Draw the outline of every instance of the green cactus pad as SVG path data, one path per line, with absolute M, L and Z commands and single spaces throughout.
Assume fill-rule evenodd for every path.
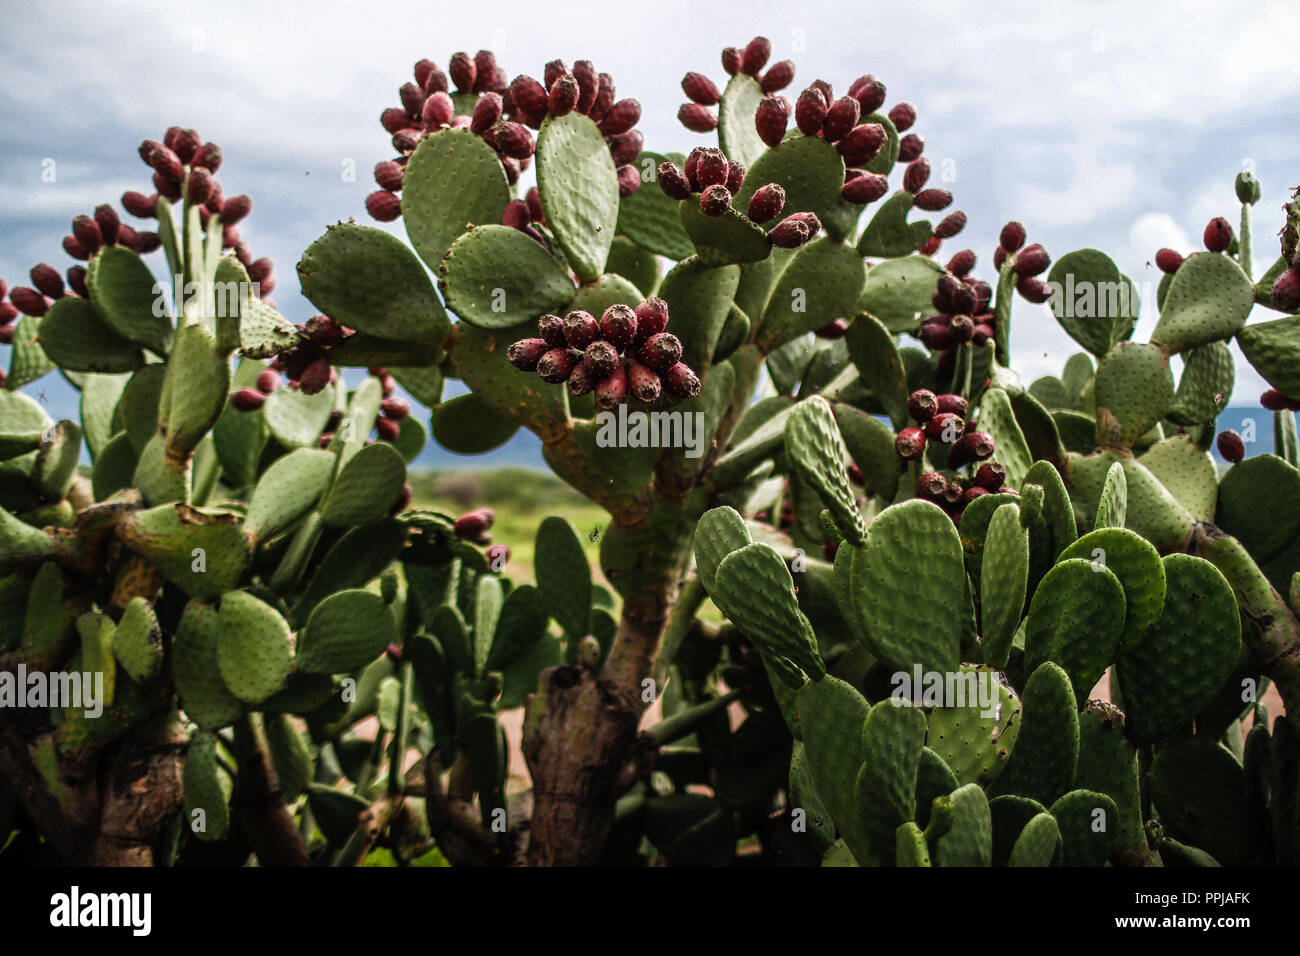
M 1297 432 L 1295 413 L 1289 410 L 1279 409 L 1274 412 L 1274 445 L 1276 453 L 1286 461 L 1293 466 L 1300 467 L 1300 436 Z
M 1216 522 L 1221 529 L 1237 538 L 1257 561 L 1266 562 L 1284 552 L 1300 535 L 1300 471 L 1276 455 L 1259 455 L 1245 459 L 1227 470 L 1219 486 Z M 1260 502 L 1270 502 L 1267 509 L 1260 509 Z
M 1008 393 L 1016 420 L 1033 459 L 1059 463 L 1064 456 L 1065 450 L 1054 418 L 1044 405 L 1026 390 L 1018 393 Z
M 259 299 L 250 299 L 240 306 L 237 345 L 244 356 L 252 358 L 267 358 L 291 348 L 301 342 L 303 337 L 296 327 L 271 306 Z
M 1056 663 L 1068 674 L 1077 699 L 1082 704 L 1114 658 L 1124 628 L 1125 616 L 1124 591 L 1117 577 L 1107 568 L 1088 560 L 1070 559 L 1060 561 L 1043 578 L 1033 596 L 1026 628 L 1025 649 L 1025 667 L 1032 672 L 1047 660 Z
M 856 777 L 855 798 L 862 830 L 872 839 L 877 854 L 886 859 L 898 826 L 914 817 L 917 772 L 927 731 L 925 715 L 921 709 L 885 699 L 872 707 L 862 727 L 865 760 Z
M 324 450 L 300 448 L 277 460 L 265 472 L 254 489 L 244 521 L 245 528 L 257 539 L 264 540 L 282 532 L 313 508 L 333 476 L 335 456 Z
M 574 295 L 574 286 L 569 276 L 544 247 L 522 232 L 509 226 L 487 225 L 476 227 L 455 241 L 439 267 L 439 283 L 449 308 L 465 321 L 482 329 L 502 330 L 563 308 Z M 598 271 L 588 282 L 600 276 Z
M 767 147 L 757 133 L 754 117 L 759 104 L 765 95 L 759 83 L 754 77 L 744 73 L 735 73 L 723 91 L 718 108 L 718 125 L 719 145 L 728 158 L 750 168 L 764 153 Z
M 1029 532 L 1021 526 L 1018 505 L 1008 503 L 1002 505 L 994 512 L 985 537 L 981 563 L 980 585 L 981 591 L 981 627 L 985 663 L 995 667 L 1005 667 L 1010 653 L 1012 638 L 1019 624 L 1025 603 L 1029 568 Z
M 934 865 L 950 867 L 988 867 L 992 865 L 992 825 L 987 796 L 979 786 L 973 783 L 960 787 L 949 796 L 938 798 L 935 802 L 950 822 L 947 830 L 932 843 Z M 932 822 L 935 815 L 932 811 Z
M 730 310 L 741 272 L 739 266 L 711 267 L 693 258 L 678 264 L 666 274 L 660 286 L 659 295 L 668 303 L 670 312 L 669 329 L 677 334 L 683 345 L 682 361 L 698 371 L 707 368 Z
M 393 619 L 380 596 L 362 589 L 349 589 L 336 592 L 318 603 L 312 612 L 303 630 L 295 662 L 297 670 L 306 673 L 332 674 L 349 673 L 364 667 L 379 657 L 396 638 Z
M 473 602 L 473 624 L 472 631 L 474 676 L 482 676 L 486 671 L 486 666 L 496 628 L 500 617 L 504 598 L 500 578 L 490 574 L 480 574 L 474 583 Z
M 748 166 L 745 181 L 733 200 L 733 208 L 746 211 L 750 200 L 759 187 L 775 182 L 785 190 L 786 200 L 780 214 L 763 226 L 768 232 L 785 218 L 797 212 L 812 212 L 821 218 L 838 203 L 844 180 L 844 164 L 836 148 L 821 137 L 808 137 L 793 129 L 778 146 L 768 149 Z M 749 129 L 754 129 L 753 111 L 748 118 Z
M 1149 745 L 1184 727 L 1227 681 L 1237 661 L 1241 645 L 1240 628 L 1234 592 L 1220 571 L 1206 560 L 1175 553 L 1162 559 L 1167 581 L 1163 611 L 1157 623 L 1138 647 L 1125 647 L 1117 663 L 1130 737 L 1140 745 Z
M 1130 447 L 1165 417 L 1174 402 L 1174 385 L 1169 363 L 1169 355 L 1157 345 L 1122 342 L 1101 359 L 1095 378 L 1095 398 L 1097 410 L 1097 442 L 1102 447 Z
M 1174 275 L 1161 306 L 1161 314 L 1150 340 L 1173 352 L 1205 345 L 1216 340 L 1227 340 L 1240 330 L 1254 304 L 1253 285 L 1237 263 L 1227 256 L 1215 253 L 1201 252 L 1188 256 Z
M 1176 390 L 1174 402 L 1167 412 L 1167 418 L 1174 423 L 1185 427 L 1212 423 L 1227 405 L 1235 383 L 1235 367 L 1232 352 L 1225 342 L 1214 342 L 1185 352 L 1185 365 Z
M 851 459 L 861 470 L 867 493 L 891 501 L 896 494 L 900 478 L 904 471 L 904 466 L 894 450 L 895 435 L 888 425 L 871 415 L 845 403 L 836 403 L 832 406 L 835 420 Z
M 257 477 L 257 471 L 269 434 L 263 409 L 253 412 L 241 412 L 228 402 L 213 430 L 214 447 L 222 468 L 223 481 L 233 489 L 244 489 L 253 484 Z M 234 390 L 253 386 L 258 375 L 265 368 L 261 363 L 242 359 L 237 366 L 231 384 Z
M 896 867 L 928 867 L 932 865 L 930 851 L 923 831 L 916 823 L 909 821 L 900 825 L 896 830 L 895 857 Z
M 36 381 L 52 370 L 54 366 L 39 343 L 39 331 L 44 319 L 24 315 L 14 324 L 11 342 L 10 367 L 3 388 L 12 391 Z M 63 374 L 71 380 L 77 373 L 66 369 Z
M 1139 459 L 1126 458 L 1121 461 L 1125 476 L 1127 491 L 1125 526 L 1147 539 L 1161 552 L 1166 552 L 1184 549 L 1190 537 L 1195 518 L 1155 477 Z
M 793 580 L 789 570 L 777 551 L 769 545 L 761 542 L 748 545 L 729 554 L 717 567 L 713 595 L 715 602 L 744 633 L 767 651 L 789 659 L 815 681 L 824 678 L 825 667 L 818 650 L 817 640 L 807 619 L 798 608 Z
M 549 613 L 570 637 L 578 638 L 586 634 L 592 601 L 591 573 L 579 532 L 570 521 L 558 516 L 549 516 L 539 525 L 536 538 L 534 562 L 537 584 Z
M 85 372 L 120 373 L 132 371 L 143 363 L 143 352 L 133 343 L 103 324 L 89 300 L 69 296 L 57 300 L 40 322 L 38 337 L 42 349 L 62 368 Z
M 693 546 L 697 570 L 705 590 L 710 593 L 714 590 L 717 569 L 722 560 L 731 553 L 749 545 L 752 541 L 749 531 L 744 520 L 738 512 L 728 506 L 707 510 L 697 524 L 694 534 Z
M 303 793 L 311 782 L 314 771 L 314 762 L 301 732 L 283 715 L 268 715 L 265 721 L 267 744 L 282 792 L 287 799 L 291 800 Z
M 1028 390 L 1044 407 L 1055 410 L 1071 408 L 1073 404 L 1062 381 L 1054 376 L 1046 376 L 1036 380 L 1029 386 Z
M 1179 435 L 1153 444 L 1137 459 L 1170 494 L 1197 521 L 1213 521 L 1218 493 L 1219 479 L 1218 470 L 1208 451 L 1200 446 L 1188 435 Z
M 1019 698 L 988 668 L 963 665 L 956 676 L 963 682 L 955 687 L 953 692 L 963 694 L 965 699 L 948 701 L 953 706 L 936 706 L 930 711 L 927 745 L 937 756 L 959 784 L 977 783 L 986 785 L 997 778 L 1009 759 L 1020 728 L 1021 708 Z M 982 687 L 995 689 L 996 699 L 982 702 L 977 698 Z
M 212 734 L 201 731 L 194 735 L 187 750 L 182 773 L 185 817 L 183 823 L 188 826 L 198 839 L 207 842 L 219 842 L 225 838 L 230 822 L 230 802 L 233 790 L 233 781 L 221 765 L 217 751 L 217 738 Z
M 1127 480 L 1121 462 L 1113 462 L 1107 469 L 1098 502 L 1093 527 L 1097 529 L 1112 528 L 1124 528 L 1127 514 Z
M 529 585 L 521 585 L 512 589 L 506 596 L 496 623 L 485 667 L 486 671 L 505 670 L 529 652 L 545 635 L 549 616 L 539 590 Z
M 233 514 L 209 514 L 180 503 L 165 505 L 134 513 L 124 518 L 118 526 L 118 535 L 127 546 L 158 566 L 167 578 L 192 597 L 211 601 L 237 586 L 251 561 L 252 540 Z
M 907 402 L 910 392 L 903 363 L 893 337 L 879 320 L 868 314 L 861 314 L 853 320 L 845 337 L 853 363 L 857 368 L 863 382 L 869 382 L 874 395 L 884 409 L 895 429 L 902 429 L 908 422 Z
M 96 458 L 92 486 L 96 501 L 102 501 L 117 492 L 131 485 L 137 462 L 135 453 L 125 432 L 121 432 L 110 441 Z
M 390 444 L 379 442 L 361 448 L 342 468 L 322 502 L 320 510 L 322 519 L 326 525 L 340 527 L 361 524 L 379 519 L 391 511 L 399 496 L 406 478 L 406 467 L 401 455 Z
M 821 680 L 807 682 L 797 694 L 798 721 L 803 735 L 805 753 L 815 789 L 858 862 L 864 865 L 871 861 L 870 844 L 859 823 L 855 798 L 857 773 L 868 756 L 862 730 L 871 707 L 850 684 L 829 675 Z
M 921 319 L 933 310 L 931 300 L 939 278 L 943 273 L 942 267 L 929 257 L 914 255 L 898 259 L 888 260 L 872 266 L 867 273 L 857 310 L 869 313 L 879 319 L 891 333 L 915 332 L 919 327 Z
M 993 836 L 993 866 L 1005 866 L 1017 839 L 1027 823 L 1039 814 L 1047 812 L 1046 808 L 1035 800 L 1011 794 L 1004 794 L 990 798 L 989 802 Z
M 431 421 L 431 432 L 436 442 L 448 450 L 462 455 L 481 454 L 501 446 L 519 430 L 519 422 L 505 415 L 495 407 L 486 403 L 473 392 L 447 400 L 435 409 Z
M 170 395 L 166 418 L 167 430 L 166 445 L 169 457 L 179 457 L 191 453 L 216 422 L 226 402 L 229 391 L 231 372 L 228 359 L 217 351 L 215 337 L 211 330 L 200 324 L 191 324 L 179 329 L 172 355 L 168 364 L 168 376 L 175 376 L 173 385 L 164 387 L 164 395 Z
M 874 654 L 895 670 L 909 671 L 915 663 L 926 670 L 946 672 L 956 670 L 963 623 L 970 612 L 961 541 L 949 517 L 938 507 L 926 501 L 915 499 L 885 509 L 871 525 L 866 546 L 855 555 L 849 583 Z
M 763 230 L 747 218 L 734 205 L 719 216 L 710 216 L 701 211 L 698 202 L 693 197 L 680 201 L 679 211 L 681 226 L 690 239 L 701 263 L 711 266 L 717 266 L 760 261 L 768 257 L 772 248 Z
M 1241 329 L 1237 334 L 1237 342 L 1248 361 L 1273 387 L 1290 397 L 1300 395 L 1300 315 L 1270 321 L 1253 323 Z
M 187 715 L 202 729 L 214 730 L 233 724 L 243 713 L 243 703 L 231 693 L 222 680 L 218 663 L 218 649 L 221 633 L 221 625 L 217 610 L 209 605 L 191 601 L 186 606 L 177 629 L 173 644 L 173 677 L 181 705 Z
M 1096 450 L 1096 422 L 1094 418 L 1083 413 L 1066 410 L 1052 411 L 1052 417 L 1064 448 L 1069 452 L 1079 455 L 1090 455 Z
M 922 827 L 927 826 L 934 798 L 948 795 L 958 788 L 959 781 L 943 759 L 928 746 L 922 749 L 917 771 L 916 792 L 915 821 Z
M 694 247 L 681 222 L 679 203 L 664 194 L 657 181 L 657 166 L 668 158 L 654 152 L 642 152 L 634 162 L 641 179 L 641 187 L 635 193 L 620 200 L 617 227 L 618 234 L 626 237 L 641 248 L 673 260 L 682 260 L 693 254 Z
M 162 664 L 164 653 L 162 633 L 152 606 L 142 597 L 136 596 L 128 603 L 113 635 L 113 653 L 131 679 L 137 682 L 147 681 L 157 674 Z
M 97 457 L 116 433 L 112 421 L 115 409 L 128 378 L 123 375 L 107 375 L 91 374 L 86 376 L 81 390 L 80 407 L 80 416 L 87 448 L 93 458 Z
M 766 351 L 807 332 L 815 331 L 837 318 L 851 316 L 861 295 L 865 275 L 861 258 L 851 246 L 822 237 L 800 248 L 783 273 L 764 312 L 758 338 L 759 345 Z
M 841 533 L 853 544 L 862 544 L 866 538 L 866 525 L 856 505 L 855 496 L 847 478 L 846 461 L 848 454 L 830 405 L 818 394 L 797 403 L 786 421 L 784 432 L 785 449 L 791 464 L 812 487 L 827 507 Z
M 167 366 L 162 363 L 141 367 L 128 379 L 114 413 L 113 427 L 115 431 L 125 429 L 129 436 L 133 448 L 138 455 L 154 436 L 163 417 L 160 413 L 160 406 Z
M 1044 495 L 1041 514 L 1050 536 L 1049 559 L 1054 562 L 1061 552 L 1076 540 L 1078 535 L 1072 507 L 1068 492 L 1056 466 L 1047 461 L 1035 461 L 1026 474 L 1023 485 L 1036 484 L 1043 488 Z
M 349 223 L 338 223 L 307 248 L 297 266 L 303 294 L 324 313 L 345 326 L 375 336 L 441 346 L 451 325 L 418 258 L 397 238 L 377 228 Z
M 994 438 L 995 448 L 994 458 L 1006 468 L 1006 486 L 1015 489 L 1020 489 L 1033 462 L 1033 457 L 1016 417 L 1006 390 L 990 387 L 982 396 L 979 407 L 979 428 Z
M 33 668 L 46 669 L 54 666 L 72 652 L 76 645 L 74 625 L 79 609 L 69 600 L 65 600 L 65 581 L 59 569 L 52 561 L 42 564 L 31 584 L 24 615 L 21 640 L 18 649 L 20 658 Z
M 80 453 L 82 435 L 78 426 L 68 420 L 61 420 L 44 431 L 29 478 L 33 487 L 44 501 L 55 502 L 62 500 L 66 495 L 74 477 Z
M 333 389 L 327 388 L 313 395 L 308 395 L 300 390 L 283 388 L 270 393 L 262 409 L 266 426 L 277 441 L 286 448 L 315 447 L 319 437 L 327 425 L 334 406 Z
M 914 206 L 914 195 L 900 191 L 890 196 L 878 209 L 864 230 L 857 244 L 857 251 L 863 256 L 892 258 L 909 255 L 923 246 L 932 235 L 932 225 L 927 221 L 909 222 L 907 218 Z
M 1013 846 L 1006 865 L 1012 867 L 1049 867 L 1063 850 L 1063 843 L 1059 826 L 1055 817 L 1048 813 L 1038 813 L 1025 825 Z
M 1048 662 L 1038 666 L 1030 676 L 1021 698 L 1023 710 L 1021 726 L 1008 764 L 995 783 L 994 791 L 1027 797 L 1045 805 L 1063 795 L 1074 783 L 1079 753 L 1079 725 L 1075 692 L 1067 673 L 1055 664 Z
M 220 634 L 217 646 L 217 663 L 222 680 L 233 695 L 246 702 L 255 703 L 265 700 L 283 687 L 293 664 L 293 644 L 288 624 L 274 608 L 245 591 L 232 591 L 222 595 L 219 611 Z
M 1069 867 L 1100 867 L 1107 861 L 1118 838 L 1118 812 L 1113 800 L 1104 794 L 1078 789 L 1066 794 L 1050 806 L 1049 811 L 1059 825 L 1062 841 L 1062 865 Z
M 1158 748 L 1150 772 L 1150 797 L 1169 836 L 1207 852 L 1223 866 L 1245 866 L 1259 863 L 1256 841 L 1256 809 L 1249 804 L 1242 767 L 1226 749 L 1211 741 L 1197 737 L 1181 737 L 1169 741 Z
M 563 116 L 550 115 L 543 122 L 537 136 L 536 153 L 538 187 L 546 222 L 563 249 L 574 271 L 582 282 L 592 281 L 602 274 L 616 230 L 619 207 L 619 191 L 616 171 L 608 147 L 595 123 L 588 117 L 575 111 Z
M 101 703 L 107 708 L 113 708 L 116 685 L 116 659 L 113 652 L 114 621 L 107 616 L 96 612 L 87 612 L 77 618 L 75 624 L 80 640 L 80 669 L 86 673 L 102 677 L 102 691 L 96 703 Z
M 1115 575 L 1124 590 L 1125 602 L 1125 619 L 1121 645 L 1125 649 L 1135 648 L 1143 637 L 1160 619 L 1166 596 L 1165 569 L 1158 552 L 1150 543 L 1135 533 L 1119 527 L 1106 527 L 1088 533 L 1062 552 L 1059 560 L 1081 559 L 1099 562 Z
M 1080 748 L 1075 787 L 1106 794 L 1115 802 L 1119 815 L 1118 824 L 1119 848 L 1129 854 L 1131 862 L 1144 862 L 1148 853 L 1141 808 L 1137 751 L 1125 733 L 1125 715 L 1115 705 L 1091 700 L 1079 715 Z
M 429 268 L 436 269 L 448 249 L 457 238 L 474 226 L 500 223 L 510 192 L 505 173 L 495 152 L 481 137 L 467 129 L 448 129 L 436 132 L 424 138 L 410 158 L 403 177 L 402 215 L 411 243 Z
M 155 314 L 155 305 L 163 306 L 163 301 L 155 290 L 156 280 L 139 255 L 119 244 L 101 249 L 88 265 L 86 280 L 91 302 L 103 323 L 120 336 L 147 348 L 160 356 L 165 356 L 170 349 L 172 337 L 171 319 L 164 306 L 162 315 Z
M 1095 249 L 1081 249 L 1062 255 L 1053 265 L 1047 277 L 1047 282 L 1055 287 L 1051 303 L 1052 311 L 1061 327 L 1087 351 L 1098 357 L 1104 356 L 1114 344 L 1126 338 L 1138 311 L 1135 287 L 1119 271 L 1110 257 Z

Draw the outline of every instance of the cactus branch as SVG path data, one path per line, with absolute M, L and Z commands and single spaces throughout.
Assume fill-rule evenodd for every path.
M 239 764 L 239 772 L 235 782 L 234 804 L 239 810 L 245 832 L 261 864 L 269 866 L 309 866 L 306 846 L 285 803 L 278 776 L 270 755 L 260 713 L 251 713 L 242 717 L 235 726 L 235 740 Z
M 1224 574 L 1236 594 L 1241 611 L 1251 625 L 1246 632 L 1247 643 L 1258 664 L 1277 686 L 1289 714 L 1300 713 L 1300 620 L 1265 577 L 1240 543 L 1213 525 L 1201 523 L 1195 527 L 1192 544 L 1193 553 L 1211 562 Z

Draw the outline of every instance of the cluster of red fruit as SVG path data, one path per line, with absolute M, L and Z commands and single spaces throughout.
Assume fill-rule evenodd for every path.
M 956 362 L 957 346 L 970 342 L 981 347 L 996 335 L 996 319 L 991 309 L 992 287 L 971 274 L 976 262 L 974 251 L 961 250 L 948 261 L 944 275 L 940 276 L 931 300 L 935 312 L 924 319 L 917 334 L 921 341 L 937 354 L 937 374 L 942 377 L 951 375 Z
M 918 477 L 917 495 L 943 507 L 957 521 L 966 503 L 983 494 L 1012 490 L 1005 487 L 1006 470 L 999 463 L 990 460 L 995 451 L 993 436 L 978 430 L 975 422 L 966 418 L 968 404 L 964 397 L 954 394 L 937 395 L 929 390 L 921 389 L 912 393 L 908 402 L 909 417 L 917 424 L 900 430 L 895 442 L 895 451 L 903 461 L 923 461 L 930 441 L 948 445 L 946 470 L 953 471 L 979 463 L 978 468 L 970 478 L 951 478 L 938 471 L 925 472 Z
M 670 161 L 661 162 L 657 171 L 657 180 L 662 191 L 672 199 L 686 200 L 698 193 L 701 212 L 711 216 L 723 216 L 731 206 L 732 201 L 744 182 L 746 171 L 742 164 L 728 159 L 720 149 L 697 147 L 688 155 L 683 168 Z M 795 248 L 811 240 L 821 228 L 820 220 L 813 212 L 798 212 L 786 217 L 769 232 L 768 236 L 773 245 L 785 248 Z M 779 215 L 786 201 L 785 189 L 777 183 L 768 183 L 756 190 L 751 197 L 745 214 L 755 224 L 764 224 Z
M 399 194 L 409 156 L 425 136 L 445 128 L 466 128 L 479 135 L 495 150 L 512 186 L 531 163 L 536 144 L 529 128 L 538 129 L 547 115 L 562 116 L 577 110 L 595 121 L 605 138 L 618 171 L 621 195 L 630 195 L 640 186 L 640 179 L 631 163 L 641 152 L 644 137 L 634 127 L 641 117 L 641 106 L 636 99 L 615 100 L 615 82 L 610 74 L 597 72 L 591 61 L 577 61 L 571 70 L 562 60 L 553 60 L 544 67 L 544 84 L 525 74 L 507 82 L 507 75 L 491 51 L 481 50 L 472 57 L 464 52 L 453 54 L 446 74 L 427 58 L 416 63 L 414 83 L 406 83 L 398 90 L 402 106 L 384 110 L 380 119 L 401 156 L 377 164 L 374 177 L 381 188 L 366 198 L 367 211 L 378 221 L 393 221 L 401 215 Z M 457 95 L 478 95 L 470 115 L 458 115 L 451 92 L 453 84 Z
M 410 414 L 409 402 L 395 394 L 396 382 L 383 368 L 370 368 L 369 372 L 381 380 L 383 396 L 374 428 L 380 440 L 391 442 L 396 440 L 400 432 L 400 422 Z M 278 357 L 258 375 L 254 387 L 236 390 L 231 397 L 232 405 L 241 412 L 252 412 L 261 408 L 267 397 L 283 386 L 282 375 L 286 367 Z M 342 418 L 342 410 L 334 409 L 325 430 L 318 440 L 319 447 L 327 448 L 333 440 L 335 430 Z M 309 394 L 318 393 L 323 386 L 337 380 L 337 370 L 329 369 L 323 385 L 310 391 L 301 382 L 290 379 L 287 387 L 300 389 Z
M 780 61 L 763 73 L 771 54 L 771 43 L 766 37 L 756 37 L 742 50 L 729 46 L 722 51 L 722 65 L 728 75 L 744 74 L 754 77 L 765 94 L 774 94 L 787 87 L 793 80 L 796 68 L 794 62 L 789 60 Z M 718 118 L 710 108 L 719 105 L 721 94 L 716 85 L 705 75 L 689 71 L 682 80 L 682 89 L 692 102 L 682 105 L 677 116 L 684 127 L 693 132 L 706 133 L 718 128 Z
M 573 310 L 563 318 L 549 313 L 538 319 L 539 338 L 524 338 L 508 346 L 507 360 L 520 371 L 535 372 L 546 382 L 553 384 L 567 382 L 570 393 L 578 397 L 594 391 L 597 405 L 609 411 L 623 403 L 629 393 L 639 401 L 648 404 L 657 401 L 664 390 L 678 399 L 692 398 L 700 391 L 700 382 L 694 371 L 682 360 L 682 344 L 674 334 L 665 331 L 669 318 L 668 304 L 661 298 L 651 297 L 634 308 L 622 303 L 609 306 L 599 320 L 584 310 Z
M 236 224 L 251 212 L 252 200 L 246 195 L 225 198 L 215 175 L 222 162 L 222 149 L 214 143 L 204 143 L 196 131 L 175 126 L 168 128 L 163 141 L 145 140 L 138 149 L 143 160 L 154 170 L 153 181 L 156 192 L 150 195 L 127 190 L 120 200 L 125 211 L 139 219 L 156 219 L 159 196 L 175 201 L 183 199 L 197 207 L 205 231 L 215 215 L 223 230 L 222 248 L 232 248 L 253 281 L 259 283 L 258 293 L 263 299 L 274 289 L 273 264 L 269 258 L 253 259 L 248 245 L 241 240 Z M 89 298 L 86 268 L 77 264 L 66 269 L 66 282 L 54 267 L 40 262 L 29 271 L 33 287 L 18 286 L 9 291 L 9 302 L 0 301 L 0 342 L 7 345 L 12 339 L 12 323 L 19 313 L 31 316 L 43 316 L 54 301 L 67 295 Z M 137 230 L 122 222 L 111 204 L 99 204 L 91 215 L 79 215 L 72 220 L 70 233 L 63 238 L 63 248 L 73 259 L 88 261 L 105 246 L 121 246 L 146 255 L 162 245 L 158 232 Z M 0 280 L 0 300 L 5 298 L 6 287 Z
M 1224 217 L 1216 217 L 1208 223 L 1203 233 L 1203 243 L 1207 251 L 1215 253 L 1223 253 L 1229 250 L 1235 236 L 1231 225 Z M 1168 247 L 1159 249 L 1155 256 L 1155 263 L 1160 270 L 1169 275 L 1176 273 L 1186 258 L 1174 250 Z
M 1012 257 L 1014 271 L 1018 278 L 1016 289 L 1023 298 L 1032 303 L 1039 304 L 1046 302 L 1052 296 L 1052 289 L 1048 283 L 1038 278 L 1050 265 L 1051 259 L 1043 246 L 1037 243 L 1026 246 L 1026 229 L 1021 223 L 1013 221 L 1006 224 L 1000 232 L 999 245 L 994 254 L 994 265 L 1000 271 L 1008 256 Z
M 490 508 L 484 507 L 467 512 L 459 516 L 454 523 L 454 531 L 457 537 L 478 545 L 488 545 L 491 540 L 490 529 L 495 521 L 495 512 Z M 491 568 L 499 568 L 509 559 L 511 551 L 505 543 L 488 546 L 485 555 Z

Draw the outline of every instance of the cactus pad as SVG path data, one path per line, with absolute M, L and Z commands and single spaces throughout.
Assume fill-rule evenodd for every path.
M 848 454 L 831 407 L 819 394 L 797 403 L 786 421 L 784 432 L 786 453 L 792 465 L 817 493 L 830 512 L 841 533 L 854 544 L 862 544 L 866 537 L 866 525 L 856 505 L 855 497 L 847 476 L 845 464 Z
M 326 674 L 349 673 L 364 667 L 376 659 L 396 637 L 392 617 L 380 596 L 366 590 L 350 589 L 333 593 L 315 606 L 303 631 L 296 658 L 296 667 L 300 672 Z
M 573 112 L 563 116 L 550 115 L 543 121 L 537 137 L 536 150 L 538 188 L 546 221 L 581 281 L 592 281 L 602 274 L 614 238 L 619 208 L 619 191 L 617 175 L 607 146 L 596 124 L 584 114 Z
M 1125 646 L 1117 664 L 1130 738 L 1142 745 L 1149 745 L 1184 727 L 1227 681 L 1236 663 L 1241 647 L 1240 628 L 1234 592 L 1220 571 L 1206 560 L 1175 553 L 1162 559 L 1167 582 L 1163 610 L 1157 623 L 1137 647 Z
M 1055 662 L 1067 673 L 1079 704 L 1088 699 L 1089 693 L 1113 659 L 1124 629 L 1125 613 L 1124 592 L 1117 577 L 1106 567 L 1088 560 L 1070 559 L 1060 561 L 1044 576 L 1032 598 L 1026 627 L 1025 660 L 1027 669 L 1035 670 L 1046 661 Z
M 1169 355 L 1157 345 L 1122 342 L 1100 360 L 1095 380 L 1095 398 L 1097 410 L 1097 442 L 1102 447 L 1130 447 L 1165 416 L 1174 403 L 1174 385 L 1169 363 Z
M 483 225 L 472 229 L 454 242 L 439 267 L 440 283 L 448 307 L 466 322 L 483 329 L 501 330 L 536 319 L 539 315 L 561 309 L 573 298 L 574 286 L 568 274 L 544 247 L 520 231 L 507 226 Z
M 719 563 L 715 576 L 713 598 L 723 611 L 744 633 L 767 651 L 789 659 L 815 681 L 825 677 L 825 666 L 818 651 L 817 639 L 807 619 L 798 608 L 793 580 L 788 568 L 775 549 L 766 543 L 756 542 L 731 553 Z
M 1060 560 L 1079 559 L 1095 561 L 1103 565 L 1116 576 L 1124 590 L 1125 602 L 1125 621 L 1121 644 L 1124 649 L 1132 649 L 1161 617 L 1166 591 L 1165 568 L 1157 551 L 1150 543 L 1133 532 L 1121 528 L 1109 527 L 1099 529 L 1083 536 L 1061 553 Z
M 1026 684 L 1021 699 L 1023 709 L 1021 725 L 1009 762 L 995 784 L 995 792 L 1020 795 L 1047 805 L 1064 793 L 1074 784 L 1079 753 L 1079 723 L 1074 689 L 1066 672 L 1050 661 L 1036 667 Z
M 990 520 L 984 542 L 980 577 L 981 599 L 981 627 L 985 662 L 995 667 L 1005 667 L 1011 648 L 1012 639 L 1021 619 L 1027 593 L 1029 566 L 1029 532 L 1021 525 L 1018 505 L 1005 503 L 997 509 Z
M 245 591 L 232 591 L 222 596 L 219 612 L 220 635 L 217 645 L 217 664 L 222 679 L 232 694 L 244 701 L 255 703 L 267 699 L 283 687 L 292 667 L 293 648 L 289 626 L 282 616 L 265 602 Z
M 1217 340 L 1227 340 L 1240 330 L 1254 304 L 1253 285 L 1237 263 L 1225 255 L 1203 252 L 1187 257 L 1174 275 L 1161 306 L 1161 315 L 1150 340 L 1172 352 L 1205 345 Z

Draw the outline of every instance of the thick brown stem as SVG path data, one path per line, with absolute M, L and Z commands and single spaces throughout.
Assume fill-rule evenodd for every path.
M 1300 715 L 1300 620 L 1282 597 L 1272 586 L 1241 543 L 1212 524 L 1198 524 L 1194 530 L 1191 551 L 1212 563 L 1222 572 L 1235 592 L 1240 610 L 1251 626 L 1246 632 L 1247 645 L 1259 667 L 1277 687 L 1289 715 Z
M 284 801 L 276 771 L 270 757 L 260 716 L 255 713 L 243 717 L 235 726 L 235 744 L 239 765 L 235 785 L 234 802 L 246 834 L 262 866 L 308 866 L 310 862 L 305 844 Z

